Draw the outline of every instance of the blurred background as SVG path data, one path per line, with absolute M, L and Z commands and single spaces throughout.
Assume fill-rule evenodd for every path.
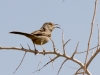
M 64 30 L 64 38 L 65 42 L 70 39 L 72 40 L 66 45 L 66 51 L 67 55 L 71 56 L 75 49 L 78 42 L 79 40 L 79 43 L 78 52 L 87 50 L 88 39 L 89 37 L 91 25 L 94 9 L 95 0 L 63 0 L 48 0 L 50 1 L 44 0 L 0 0 L 0 46 L 7 47 L 21 47 L 20 45 L 21 43 L 23 47 L 28 49 L 27 43 L 30 45 L 31 49 L 34 49 L 33 42 L 32 44 L 31 40 L 23 36 L 17 35 L 9 34 L 10 31 L 18 31 L 30 33 L 34 31 L 39 29 L 43 24 L 45 22 L 52 22 L 58 24 L 60 24 L 62 29 Z M 42 56 L 44 55 L 35 55 L 31 53 L 27 53 L 23 62 L 20 67 L 14 75 L 56 75 L 60 67 L 60 66 L 65 59 L 61 57 L 54 61 L 54 68 L 53 70 L 52 63 L 49 64 L 39 72 L 33 73 L 31 73 L 38 69 L 37 68 L 38 64 L 42 57 L 43 57 L 42 62 L 39 67 L 40 68 L 50 60 L 48 56 L 49 55 Z M 19 64 L 24 54 L 24 52 L 15 50 L 1 50 L 0 53 L 0 75 L 13 75 L 13 73 Z M 99 24 L 100 26 L 100 1 L 98 1 L 97 10 L 96 14 L 95 23 L 93 31 L 93 36 L 92 36 L 90 48 L 97 46 L 98 36 L 98 29 L 97 24 Z M 75 63 L 71 61 L 67 61 L 63 66 L 59 74 L 60 75 L 73 75 L 76 71 L 78 69 L 72 69 L 75 68 L 79 68 L 80 66 Z M 62 53 L 62 30 L 56 29 L 53 31 L 52 38 L 54 41 L 57 49 Z M 100 70 L 100 66 L 98 65 L 100 61 L 99 54 L 98 54 L 94 60 L 93 60 L 88 69 L 92 74 L 93 75 L 99 75 L 100 73 L 99 68 Z M 74 58 L 75 58 L 84 63 L 86 55 L 86 53 L 82 53 L 84 54 L 76 54 Z M 44 49 L 48 51 L 53 51 L 52 43 L 51 41 L 44 45 L 43 44 Z M 42 50 L 41 46 L 36 46 L 36 47 L 39 51 L 43 51 Z M 56 55 L 50 55 L 51 59 L 52 58 Z M 91 56 L 91 51 L 89 56 L 90 58 Z M 74 68 L 69 68 L 72 67 Z

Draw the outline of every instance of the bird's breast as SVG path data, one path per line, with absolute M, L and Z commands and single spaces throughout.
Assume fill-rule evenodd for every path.
M 36 38 L 32 40 L 34 44 L 41 45 L 42 43 L 42 45 L 47 43 L 50 39 L 50 37 L 44 36 L 40 36 L 36 37 Z

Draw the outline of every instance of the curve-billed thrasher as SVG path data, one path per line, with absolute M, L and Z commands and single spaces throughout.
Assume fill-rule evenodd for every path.
M 31 39 L 34 45 L 35 51 L 36 49 L 35 44 L 43 46 L 41 45 L 45 44 L 50 40 L 52 32 L 54 28 L 61 28 L 57 26 L 59 25 L 57 24 L 55 24 L 51 22 L 48 22 L 44 23 L 42 27 L 40 29 L 33 32 L 31 34 L 22 32 L 15 31 L 9 32 L 15 34 L 23 35 Z M 42 48 L 43 48 L 43 47 L 42 46 Z

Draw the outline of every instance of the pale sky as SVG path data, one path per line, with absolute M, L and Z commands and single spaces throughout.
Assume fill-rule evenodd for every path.
M 31 49 L 34 49 L 33 42 L 32 44 L 31 40 L 23 36 L 9 34 L 10 31 L 20 31 L 30 33 L 38 29 L 42 26 L 43 23 L 48 22 L 52 22 L 61 25 L 61 27 L 64 31 L 65 41 L 66 41 L 70 39 L 72 40 L 66 45 L 66 49 L 67 55 L 71 56 L 74 51 L 76 47 L 77 42 L 79 41 L 79 44 L 78 51 L 85 51 L 87 48 L 87 44 L 89 36 L 92 19 L 94 10 L 94 6 L 95 0 L 65 0 L 63 3 L 63 0 L 17 0 L 0 0 L 0 46 L 9 47 L 20 47 L 20 43 L 21 45 L 22 43 L 23 47 L 28 48 L 27 43 L 30 45 Z M 48 56 L 49 55 L 42 56 L 44 55 L 39 55 L 35 56 L 35 55 L 31 53 L 27 53 L 24 60 L 22 64 L 15 74 L 14 75 L 56 75 L 59 69 L 61 64 L 64 60 L 63 58 L 58 58 L 58 59 L 54 61 L 54 70 L 52 67 L 52 63 L 51 63 L 44 68 L 39 72 L 33 73 L 32 72 L 36 70 L 39 62 L 43 56 L 42 63 L 39 67 L 40 68 L 50 60 Z M 1 50 L 0 53 L 0 75 L 12 75 L 14 74 L 13 73 L 19 64 L 24 54 L 24 52 L 11 50 Z M 97 37 L 98 39 L 97 33 L 98 35 L 97 24 L 99 24 L 100 26 L 100 1 L 98 1 L 97 11 L 95 21 L 93 36 L 91 42 L 91 48 L 95 47 L 97 44 Z M 63 66 L 63 67 L 61 70 L 59 75 L 73 75 L 76 71 L 78 69 L 73 69 L 69 67 L 79 68 L 80 66 L 75 63 L 71 61 L 67 61 Z M 62 31 L 58 29 L 55 29 L 52 34 L 52 39 L 53 39 L 58 50 L 62 53 Z M 88 69 L 92 74 L 93 75 L 100 75 L 100 54 L 97 55 L 97 56 L 90 65 Z M 77 59 L 83 63 L 84 63 L 86 54 L 85 53 L 83 54 L 76 54 L 75 57 Z M 45 50 L 52 51 L 53 49 L 51 41 L 50 42 L 42 46 L 45 48 Z M 43 51 L 42 50 L 41 46 L 36 46 L 39 51 Z M 52 59 L 54 56 L 54 55 L 50 55 Z

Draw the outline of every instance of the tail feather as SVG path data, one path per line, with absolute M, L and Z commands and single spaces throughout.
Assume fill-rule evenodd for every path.
M 32 38 L 33 36 L 34 35 L 22 32 L 13 31 L 8 33 L 16 34 L 23 35 L 29 38 Z

